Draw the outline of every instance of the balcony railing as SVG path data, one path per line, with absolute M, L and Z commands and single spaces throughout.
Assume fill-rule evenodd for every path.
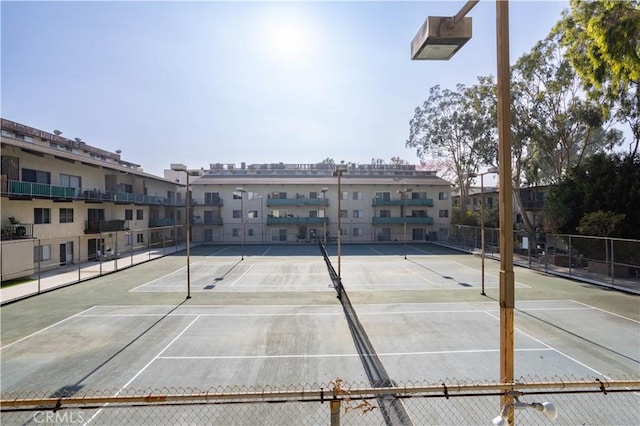
M 211 225 L 222 226 L 223 224 L 223 218 L 221 217 L 217 217 L 216 215 L 216 217 L 204 219 L 196 219 L 193 221 L 193 225 Z
M 401 199 L 397 199 L 387 200 L 379 198 L 373 198 L 372 205 L 373 207 L 388 206 L 400 206 L 404 205 L 409 206 L 420 206 L 433 207 L 434 204 L 433 199 L 426 198 L 422 199 L 407 199 L 405 200 Z
M 15 224 L 3 225 L 1 231 L 1 239 L 5 240 L 24 239 L 33 238 L 33 224 L 27 224 L 17 223 Z
M 8 195 L 14 196 L 27 197 L 50 198 L 68 198 L 72 199 L 76 197 L 75 188 L 50 185 L 46 184 L 21 181 L 9 181 L 7 189 Z
M 267 219 L 267 225 L 282 225 L 286 224 L 299 225 L 317 225 L 328 224 L 328 218 L 296 217 L 275 217 L 269 216 Z
M 151 205 L 177 206 L 180 205 L 176 200 L 168 198 L 148 195 L 119 192 L 102 191 L 97 189 L 89 190 L 84 190 L 72 187 L 67 187 L 23 181 L 12 180 L 7 183 L 6 190 L 3 186 L 3 194 L 12 197 L 35 198 L 66 199 L 70 199 L 94 201 L 105 201 Z
M 90 233 L 111 232 L 127 230 L 130 229 L 125 225 L 127 221 L 123 220 L 104 220 L 100 221 L 85 221 L 85 233 Z
M 267 207 L 290 206 L 308 206 L 325 207 L 329 206 L 329 200 L 321 198 L 288 198 L 284 199 L 270 198 L 267 201 Z
M 176 224 L 175 219 L 171 218 L 150 218 L 149 221 L 149 227 L 155 227 L 172 226 Z
M 418 217 L 409 216 L 407 217 L 373 217 L 373 225 L 392 224 L 403 224 L 405 223 L 410 224 L 414 224 L 429 225 L 433 224 L 433 217 L 428 216 Z

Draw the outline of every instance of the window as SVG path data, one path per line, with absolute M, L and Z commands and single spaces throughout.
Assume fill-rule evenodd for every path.
M 309 198 L 311 199 L 315 199 L 319 198 L 317 192 L 310 192 L 309 194 Z
M 390 192 L 376 192 L 375 194 L 375 198 L 384 201 L 388 201 L 391 199 Z
M 50 209 L 48 208 L 34 208 L 34 223 L 37 224 L 46 224 L 51 223 L 50 214 Z
M 340 195 L 340 199 L 343 200 L 347 200 L 348 198 L 348 192 L 346 191 L 342 191 Z
M 236 219 L 240 219 L 242 216 L 242 210 L 233 210 L 232 215 L 233 218 Z
M 271 235 L 271 240 L 274 241 L 287 241 L 287 230 L 285 229 L 273 229 Z
M 410 198 L 416 200 L 426 200 L 427 198 L 427 192 L 411 192 L 411 194 Z
M 144 212 L 144 210 L 142 209 L 137 209 L 136 212 L 136 220 L 143 220 Z
M 48 172 L 36 170 L 28 169 L 22 169 L 22 180 L 28 182 L 48 184 L 51 184 L 50 173 Z
M 133 210 L 131 209 L 125 209 L 125 220 L 133 220 Z
M 411 217 L 428 217 L 427 210 L 417 210 L 413 209 L 411 213 Z
M 232 237 L 239 237 L 240 235 L 240 229 L 238 228 L 233 228 L 232 231 Z
M 34 249 L 34 262 L 50 260 L 51 258 L 51 245 L 42 245 L 40 246 L 35 246 Z
M 391 216 L 391 211 L 389 210 L 380 210 L 379 213 L 379 217 L 384 218 L 390 218 Z
M 449 217 L 448 210 L 444 209 L 445 210 L 439 210 L 439 217 L 442 218 L 447 218 Z
M 204 195 L 204 201 L 206 205 L 213 205 L 218 204 L 220 200 L 219 193 L 217 192 L 205 192 Z
M 142 233 L 137 233 L 136 236 L 137 243 L 144 243 L 144 234 Z
M 258 211 L 256 210 L 249 210 L 247 213 L 247 217 L 250 218 L 257 218 L 258 216 Z
M 353 218 L 363 218 L 364 216 L 364 212 L 361 210 L 353 210 L 352 214 L 353 216 Z
M 340 210 L 340 218 L 348 218 L 348 210 Z
M 312 218 L 316 218 L 320 217 L 318 215 L 318 211 L 316 210 L 313 210 L 309 211 L 309 216 L 307 217 Z
M 236 200 L 240 200 L 242 197 L 242 192 L 238 191 L 234 191 L 233 194 L 233 199 Z
M 438 200 L 448 200 L 449 198 L 449 196 L 448 192 L 439 192 Z
M 354 191 L 352 194 L 352 199 L 355 200 L 362 200 L 363 198 L 363 193 L 359 191 Z
M 59 222 L 62 223 L 73 223 L 74 219 L 74 210 L 71 208 L 60 208 L 59 211 Z
M 60 174 L 60 186 L 67 187 L 69 187 L 79 189 L 81 188 L 81 177 L 79 176 L 75 176 L 63 174 Z
M 130 184 L 126 184 L 122 183 L 118 185 L 118 190 L 119 192 L 128 193 L 133 193 L 133 186 Z
M 254 230 L 253 228 L 249 228 L 248 231 L 248 236 L 254 236 Z
M 363 236 L 363 229 L 361 228 L 352 228 L 352 236 L 355 237 L 359 237 Z

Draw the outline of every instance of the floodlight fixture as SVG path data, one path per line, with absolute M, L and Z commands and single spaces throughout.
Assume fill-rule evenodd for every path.
M 527 403 L 519 401 L 518 397 L 514 395 L 515 402 L 510 404 L 506 404 L 502 409 L 500 414 L 492 420 L 492 424 L 496 426 L 509 426 L 509 415 L 511 410 L 531 408 L 541 412 L 550 420 L 555 420 L 557 417 L 557 410 L 554 404 L 550 402 L 538 403 L 540 402 Z
M 411 43 L 411 56 L 412 60 L 449 60 L 472 36 L 472 17 L 465 17 L 456 21 L 454 17 L 429 16 L 418 31 Z

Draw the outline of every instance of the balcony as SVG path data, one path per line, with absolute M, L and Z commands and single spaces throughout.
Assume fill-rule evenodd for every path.
M 112 232 L 128 230 L 129 229 L 125 224 L 126 220 L 103 220 L 99 221 L 85 221 L 85 234 L 99 233 L 104 232 Z
M 197 218 L 191 223 L 194 225 L 209 225 L 222 226 L 223 224 L 223 218 L 219 216 L 214 217 L 210 218 L 206 218 L 203 220 Z
M 33 238 L 33 224 L 12 223 L 8 225 L 3 225 L 1 231 L 1 239 L 5 240 L 28 239 Z
M 409 216 L 407 217 L 373 217 L 373 225 L 397 224 L 418 225 L 433 225 L 433 217 L 428 216 L 420 217 Z
M 329 200 L 321 198 L 288 198 L 284 199 L 268 198 L 267 201 L 267 207 L 297 206 L 300 207 L 308 206 L 315 207 L 329 207 Z
M 89 190 L 82 190 L 77 188 L 22 181 L 11 180 L 7 182 L 6 188 L 3 182 L 2 194 L 14 198 L 21 198 L 25 199 L 38 198 L 45 198 L 57 200 L 78 200 L 102 202 L 130 203 L 148 205 L 179 206 L 175 200 L 169 198 L 139 194 L 119 192 L 102 191 L 97 189 Z
M 328 218 L 296 217 L 275 217 L 269 216 L 267 219 L 267 225 L 321 225 L 329 223 Z
M 149 221 L 149 227 L 157 227 L 174 226 L 175 224 L 175 219 L 169 218 L 150 218 Z
M 41 198 L 64 199 L 72 199 L 76 197 L 75 188 L 69 187 L 56 186 L 47 184 L 12 180 L 8 182 L 7 189 L 7 193 L 10 197 L 25 198 Z
M 524 209 L 529 211 L 530 210 L 539 210 L 544 209 L 545 204 L 545 200 L 522 200 Z
M 408 206 L 412 206 L 433 207 L 434 205 L 433 199 L 426 198 L 424 199 L 405 199 L 407 200 L 400 199 L 386 200 L 379 198 L 374 198 L 372 202 L 372 207 L 393 206 L 400 206 L 404 205 Z

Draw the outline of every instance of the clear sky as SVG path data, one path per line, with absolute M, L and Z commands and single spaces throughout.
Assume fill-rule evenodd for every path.
M 179 2 L 1 1 L 1 116 L 45 131 L 61 130 L 66 138 L 80 138 L 87 143 L 111 151 L 122 150 L 122 159 L 141 165 L 146 172 L 160 175 L 172 163 L 184 163 L 190 168 L 208 167 L 210 163 L 316 163 L 328 158 L 369 164 L 372 158 L 400 157 L 412 163 L 419 163 L 414 150 L 404 148 L 415 108 L 423 103 L 433 85 L 454 89 L 456 84 L 474 85 L 478 76 L 496 75 L 495 1 L 483 0 L 467 15 L 473 17 L 473 38 L 449 61 L 410 61 L 410 42 L 428 15 L 453 16 L 465 2 L 453 1 L 389 2 L 243 2 Z M 567 7 L 568 1 L 510 1 L 511 64 L 545 37 Z

